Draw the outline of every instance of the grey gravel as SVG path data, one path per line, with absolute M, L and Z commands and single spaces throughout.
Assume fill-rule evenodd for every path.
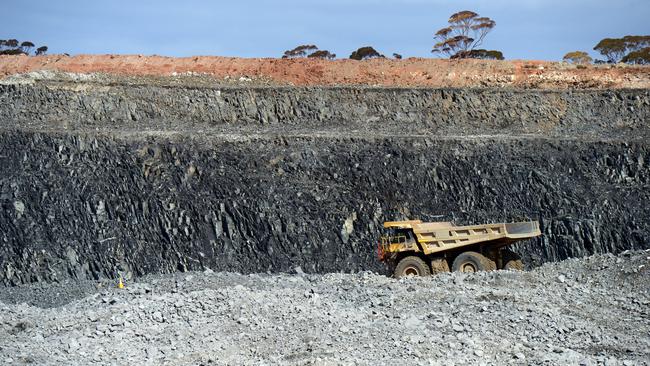
M 53 303 L 30 301 L 29 296 L 48 298 L 46 286 L 13 288 L 14 298 L 3 294 L 0 310 L 0 358 L 5 364 L 72 365 L 102 364 L 129 365 L 353 365 L 459 365 L 474 364 L 493 365 L 516 364 L 541 365 L 647 365 L 650 358 L 650 251 L 635 251 L 617 256 L 601 255 L 546 264 L 529 272 L 500 271 L 472 274 L 449 273 L 427 278 L 394 279 L 368 272 L 353 274 L 251 274 L 196 272 L 184 274 L 145 277 L 123 289 L 98 287 L 86 297 L 88 283 L 79 283 L 83 291 L 75 289 L 75 283 L 52 285 L 51 289 L 59 294 Z M 69 303 L 61 304 L 67 293 Z

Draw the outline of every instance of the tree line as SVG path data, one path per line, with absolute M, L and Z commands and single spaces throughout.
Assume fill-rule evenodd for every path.
M 481 16 L 475 12 L 466 10 L 452 14 L 448 20 L 446 26 L 438 30 L 434 35 L 435 43 L 431 52 L 435 54 L 444 55 L 450 59 L 479 59 L 504 60 L 502 51 L 480 48 L 486 37 L 496 26 L 496 22 L 488 17 Z M 598 59 L 594 61 L 588 53 L 583 51 L 573 51 L 568 53 L 563 57 L 564 61 L 577 64 L 598 63 L 615 63 L 622 62 L 632 64 L 650 64 L 650 36 L 626 36 L 622 38 L 606 38 L 600 41 L 593 49 L 603 55 L 604 59 Z M 296 58 L 303 57 L 327 59 L 334 59 L 337 55 L 328 51 L 320 50 L 314 45 L 301 45 L 284 53 L 283 58 Z M 350 59 L 361 60 L 386 57 L 370 46 L 364 46 L 353 52 L 349 57 Z M 394 59 L 402 59 L 401 54 L 393 53 Z
M 503 52 L 496 50 L 489 50 L 481 47 L 486 37 L 496 26 L 496 22 L 489 17 L 481 16 L 475 12 L 467 10 L 452 14 L 447 21 L 447 25 L 437 31 L 434 35 L 434 44 L 431 53 L 443 55 L 451 59 L 479 59 L 504 60 Z M 609 63 L 650 64 L 650 35 L 630 35 L 620 38 L 606 38 L 600 41 L 593 49 L 605 58 L 594 60 L 586 51 L 572 51 L 564 55 L 563 60 L 574 64 Z M 0 55 L 44 55 L 48 49 L 47 45 L 36 48 L 35 43 L 28 41 L 20 42 L 16 39 L 0 40 Z M 282 58 L 286 59 L 301 58 L 312 58 L 332 60 L 338 56 L 327 50 L 321 50 L 314 44 L 304 44 L 284 52 Z M 352 52 L 348 58 L 355 60 L 362 60 L 386 57 L 371 46 L 363 46 Z M 402 55 L 398 53 L 392 53 L 393 59 L 402 59 Z
M 47 52 L 48 48 L 47 46 L 41 46 L 37 48 L 34 43 L 30 41 L 26 41 L 20 42 L 15 39 L 10 39 L 8 40 L 0 40 L 0 55 L 31 55 L 33 50 L 33 55 L 43 55 Z
M 577 64 L 588 64 L 593 62 L 598 64 L 607 63 L 617 63 L 621 62 L 631 64 L 650 64 L 650 36 L 635 36 L 630 35 L 620 38 L 606 38 L 600 41 L 593 49 L 601 54 L 605 58 L 594 60 L 587 52 L 581 51 L 575 51 L 567 53 L 562 60 Z
M 487 17 L 482 17 L 471 11 L 462 11 L 452 15 L 448 21 L 448 25 L 437 32 L 433 37 L 437 42 L 431 52 L 443 54 L 452 59 L 470 58 L 504 60 L 503 52 L 479 48 L 487 34 L 496 26 L 496 22 Z M 290 50 L 285 51 L 283 58 L 295 58 L 306 57 L 311 58 L 334 59 L 336 55 L 328 51 L 320 51 L 316 45 L 302 45 Z M 386 57 L 371 46 L 364 46 L 352 52 L 349 59 L 362 60 Z M 402 59 L 402 55 L 398 53 L 393 53 L 393 59 Z

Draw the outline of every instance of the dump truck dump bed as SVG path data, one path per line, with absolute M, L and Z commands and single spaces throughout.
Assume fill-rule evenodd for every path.
M 384 222 L 384 228 L 405 229 L 410 229 L 417 238 L 417 242 L 411 242 L 405 237 L 403 242 L 396 243 L 391 240 L 382 240 L 381 245 L 383 252 L 420 251 L 416 243 L 420 243 L 421 251 L 426 255 L 464 247 L 479 243 L 485 243 L 496 249 L 506 246 L 515 241 L 527 239 L 541 235 L 538 222 L 534 221 L 528 222 L 506 223 L 460 226 L 455 226 L 450 222 L 440 222 L 424 223 L 419 220 Z

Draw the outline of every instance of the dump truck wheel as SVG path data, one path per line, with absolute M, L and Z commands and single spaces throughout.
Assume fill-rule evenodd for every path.
M 470 273 L 480 271 L 491 271 L 496 269 L 496 263 L 493 261 L 478 253 L 469 251 L 460 254 L 456 258 L 453 263 L 452 268 L 453 271 Z
M 395 277 L 398 278 L 410 276 L 428 276 L 431 274 L 428 266 L 421 258 L 414 256 L 408 256 L 399 261 L 395 269 L 394 274 Z
M 449 272 L 450 270 L 447 260 L 444 258 L 433 258 L 431 261 L 431 272 L 432 274 L 436 274 L 445 272 Z
M 516 253 L 510 250 L 506 249 L 502 251 L 503 269 L 505 270 L 509 270 L 524 271 L 524 266 L 521 257 Z

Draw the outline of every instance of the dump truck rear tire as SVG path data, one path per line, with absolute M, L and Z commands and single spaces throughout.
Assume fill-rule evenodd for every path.
M 395 269 L 394 274 L 395 278 L 399 278 L 409 276 L 428 276 L 431 274 L 429 266 L 421 258 L 414 256 L 408 256 L 399 261 Z
M 516 253 L 510 250 L 506 249 L 502 251 L 503 269 L 505 270 L 509 270 L 524 271 L 524 266 L 521 257 Z
M 468 272 L 487 271 L 491 271 L 496 270 L 496 263 L 484 256 L 479 253 L 470 251 L 459 254 L 454 261 L 452 266 L 452 270 L 456 272 Z

